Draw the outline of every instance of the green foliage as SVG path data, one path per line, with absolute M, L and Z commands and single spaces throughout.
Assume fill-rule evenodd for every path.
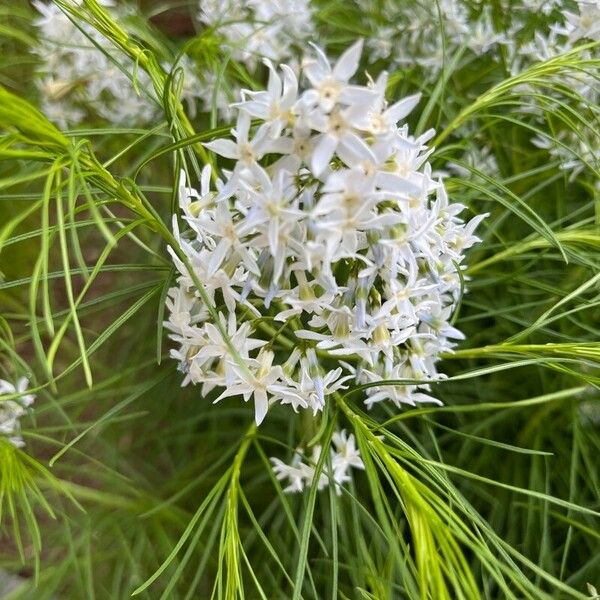
M 424 108 L 417 129 L 438 128 L 434 167 L 460 161 L 466 151 L 487 145 L 498 162 L 499 176 L 462 163 L 469 175 L 447 179 L 449 193 L 473 213 L 490 212 L 482 228 L 483 242 L 469 253 L 465 295 L 455 321 L 468 340 L 445 358 L 434 392 L 445 406 L 363 412 L 360 387 L 341 395 L 311 422 L 276 407 L 257 431 L 251 409 L 235 401 L 214 405 L 196 389 L 181 387 L 162 334 L 163 303 L 173 272 L 166 248 L 169 244 L 186 266 L 218 326 L 217 311 L 169 230 L 180 166 L 196 177 L 199 165 L 211 160 L 200 143 L 224 134 L 213 115 L 190 119 L 180 101 L 175 77 L 161 66 L 166 53 L 177 54 L 178 48 L 145 29 L 131 31 L 95 0 L 85 0 L 82 7 L 56 0 L 76 23 L 88 22 L 149 75 L 165 119 L 150 129 L 95 128 L 61 132 L 34 105 L 32 90 L 5 76 L 0 80 L 0 360 L 5 367 L 23 359 L 37 375 L 35 422 L 24 428 L 24 451 L 0 439 L 0 521 L 3 532 L 0 567 L 26 576 L 11 598 L 241 598 L 400 598 L 442 600 L 482 598 L 547 599 L 588 597 L 586 584 L 597 585 L 600 564 L 598 452 L 600 448 L 599 333 L 600 165 L 587 161 L 581 175 L 571 182 L 546 153 L 530 144 L 535 127 L 524 117 L 532 98 L 542 107 L 549 126 L 542 133 L 560 144 L 558 128 L 599 135 L 598 111 L 561 82 L 577 71 L 600 76 L 600 62 L 585 55 L 589 45 L 536 65 L 514 78 L 499 72 L 491 84 L 459 52 L 434 84 L 421 83 L 409 68 L 391 76 L 391 95 L 422 88 Z M 298 439 L 328 448 L 335 427 L 354 431 L 366 467 L 340 495 L 313 486 L 302 495 L 285 495 L 269 466 L 270 455 L 292 454 Z M 322 3 L 318 14 L 333 46 L 367 33 L 341 2 Z M 1 41 L 22 56 L 33 42 L 23 11 L 17 12 L 18 23 L 0 26 Z M 201 33 L 186 45 L 206 65 L 220 64 L 221 52 L 215 32 Z M 253 87 L 253 78 L 241 65 L 227 65 L 235 80 Z M 326 472 L 327 452 L 322 452 L 315 472 Z M 132 93 L 139 83 L 131 72 Z

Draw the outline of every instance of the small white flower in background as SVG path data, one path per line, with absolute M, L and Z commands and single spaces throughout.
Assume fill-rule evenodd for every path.
M 0 435 L 8 437 L 8 439 L 15 447 L 21 447 L 25 445 L 24 441 L 20 435 L 20 423 L 19 419 L 27 413 L 27 408 L 31 406 L 35 399 L 35 395 L 26 393 L 29 383 L 27 377 L 21 377 L 15 385 L 8 381 L 0 379 Z M 10 399 L 4 399 L 3 396 L 18 394 L 20 396 Z
M 389 67 L 403 67 L 412 68 L 417 64 L 426 69 L 421 75 L 430 78 L 435 78 L 460 47 L 466 47 L 479 56 L 488 53 L 499 44 L 506 42 L 506 36 L 496 31 L 493 25 L 489 10 L 485 8 L 477 15 L 473 14 L 471 3 L 459 0 L 442 0 L 438 2 L 413 3 L 383 2 L 382 16 L 395 23 L 394 27 L 381 27 L 380 21 L 372 21 L 371 26 L 376 37 L 367 42 L 370 63 L 383 58 L 387 60 Z M 366 20 L 373 11 L 374 0 L 365 0 L 359 3 L 363 9 L 363 15 Z
M 561 8 L 563 4 L 563 0 L 521 0 L 524 8 L 533 13 L 537 13 L 540 12 L 544 15 L 549 15 L 557 8 Z
M 552 29 L 545 36 L 541 31 L 536 31 L 532 40 L 526 43 L 521 45 L 517 52 L 521 59 L 528 59 L 529 62 L 540 62 L 548 60 L 566 52 L 571 48 L 569 42 L 561 41 L 561 37 L 556 30 Z
M 548 151 L 548 154 L 560 161 L 559 168 L 569 173 L 569 180 L 572 181 L 583 171 L 587 164 L 593 164 L 600 160 L 600 147 L 596 135 L 582 135 L 573 131 L 569 130 L 560 132 L 555 139 L 551 139 L 538 134 L 531 139 L 532 144 L 538 148 Z
M 505 35 L 495 32 L 490 11 L 486 8 L 479 18 L 474 24 L 466 42 L 467 46 L 476 54 L 480 56 L 486 53 L 494 46 L 501 43 L 505 40 Z
M 571 41 L 577 41 L 583 39 L 600 41 L 600 1 L 596 0 L 578 0 L 578 14 L 565 10 L 563 14 L 566 21 L 566 30 Z
M 496 158 L 494 153 L 489 145 L 479 146 L 471 144 L 460 158 L 462 164 L 450 161 L 444 166 L 450 173 L 455 174 L 463 178 L 477 178 L 477 173 L 473 171 L 478 171 L 488 176 L 499 174 L 500 172 Z
M 508 65 L 511 74 L 516 75 L 535 62 L 548 59 L 571 49 L 578 40 L 600 40 L 600 2 L 596 0 L 576 0 L 569 2 L 562 0 L 513 0 L 505 3 L 505 10 L 501 20 L 505 30 L 499 31 L 486 2 L 473 3 L 466 0 L 445 0 L 421 3 L 365 0 L 358 0 L 362 18 L 372 30 L 374 36 L 367 41 L 370 63 L 385 58 L 388 67 L 412 69 L 418 64 L 423 67 L 418 76 L 435 79 L 443 67 L 448 65 L 459 49 L 467 48 L 479 56 L 486 55 L 496 62 L 500 59 Z M 394 23 L 393 27 L 381 27 L 381 18 Z M 504 47 L 501 53 L 499 45 Z
M 289 60 L 295 53 L 292 46 L 312 36 L 314 32 L 311 9 L 309 0 L 200 0 L 198 17 L 201 23 L 213 28 L 225 39 L 234 59 L 245 63 L 248 67 L 253 68 L 264 58 L 276 61 Z
M 322 490 L 332 483 L 334 484 L 336 493 L 341 495 L 341 485 L 351 480 L 350 469 L 364 469 L 364 465 L 355 443 L 354 434 L 347 434 L 344 429 L 333 434 L 330 452 L 330 466 L 325 462 L 317 484 L 318 490 Z M 291 464 L 287 464 L 275 457 L 271 457 L 273 471 L 279 481 L 290 481 L 284 489 L 284 493 L 292 493 L 301 492 L 312 485 L 315 474 L 316 466 L 321 456 L 322 448 L 317 444 L 312 451 L 309 464 L 302 461 L 302 454 L 300 450 L 295 451 Z
M 450 351 L 463 335 L 449 324 L 461 291 L 460 269 L 465 250 L 479 240 L 473 233 L 483 214 L 466 223 L 458 216 L 464 206 L 450 203 L 442 182 L 433 179 L 429 163 L 431 130 L 415 139 L 404 120 L 420 99 L 417 94 L 390 105 L 385 98 L 386 74 L 364 87 L 350 82 L 359 65 L 362 41 L 347 49 L 333 65 L 319 48 L 301 64 L 308 84 L 303 88 L 290 68 L 271 65 L 267 92 L 242 91 L 242 100 L 231 107 L 239 114 L 231 138 L 207 142 L 206 147 L 234 163 L 210 192 L 210 167 L 204 167 L 200 192 L 190 187 L 183 172 L 180 181 L 180 204 L 188 229 L 182 233 L 175 218 L 173 231 L 195 274 L 193 278 L 171 248 L 180 275 L 166 302 L 170 317 L 165 323 L 178 347 L 171 352 L 185 374 L 183 384 L 201 384 L 204 393 L 221 388 L 217 401 L 234 396 L 254 401 L 256 423 L 261 424 L 271 405 L 279 403 L 297 410 L 323 411 L 330 395 L 355 383 L 378 384 L 366 391 L 367 406 L 389 399 L 397 406 L 437 401 L 427 394 L 427 381 L 437 378 L 436 364 L 441 353 Z M 205 293 L 221 316 L 215 325 L 201 298 Z M 414 379 L 410 385 L 387 387 L 386 379 Z M 194 281 L 203 283 L 203 291 L 198 290 Z
M 40 59 L 36 84 L 41 94 L 41 109 L 48 117 L 63 129 L 81 123 L 90 111 L 116 126 L 133 126 L 151 123 L 159 116 L 159 108 L 155 98 L 150 78 L 144 70 L 138 69 L 130 59 L 119 58 L 116 63 L 109 58 L 111 43 L 88 24 L 75 25 L 57 4 L 34 0 L 34 5 L 40 14 L 33 23 L 38 27 L 40 41 L 33 51 Z M 196 100 L 204 91 L 193 71 L 193 65 L 187 56 L 178 62 L 185 72 L 182 95 L 191 115 L 195 112 Z M 108 0 L 101 0 L 100 4 L 120 15 L 126 14 L 129 8 L 125 5 Z M 95 44 L 105 48 L 107 53 L 102 52 Z M 163 65 L 169 71 L 170 65 Z

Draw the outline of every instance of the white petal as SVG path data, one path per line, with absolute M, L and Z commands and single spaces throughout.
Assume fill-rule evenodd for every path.
M 250 114 L 241 111 L 238 116 L 235 133 L 236 133 L 236 139 L 240 142 L 248 142 L 248 135 L 250 127 Z
M 207 266 L 207 272 L 209 277 L 215 274 L 221 265 L 228 251 L 232 244 L 226 239 L 221 239 L 215 249 L 212 253 L 209 262 Z
M 388 108 L 385 114 L 395 123 L 407 116 L 415 107 L 421 99 L 421 95 L 420 93 L 405 98 Z
M 333 70 L 333 75 L 337 80 L 348 81 L 352 77 L 358 68 L 363 46 L 363 40 L 360 39 L 343 53 L 338 60 Z
M 225 398 L 229 397 L 242 395 L 246 393 L 248 389 L 247 385 L 243 384 L 239 384 L 237 385 L 231 385 L 226 388 L 221 394 L 221 395 L 214 400 L 213 403 L 214 404 Z
M 218 139 L 204 144 L 203 145 L 207 148 L 212 151 L 226 158 L 235 159 L 239 159 L 239 154 L 237 145 L 233 141 L 226 139 Z
M 211 166 L 212 165 L 208 164 L 203 167 L 201 174 L 201 193 L 204 197 L 210 190 Z
M 316 60 L 313 59 L 305 61 L 303 67 L 303 73 L 309 80 L 313 86 L 318 86 L 320 82 L 331 74 L 331 69 L 327 58 L 323 51 L 317 46 L 311 43 L 311 45 L 315 51 L 317 56 Z
M 278 245 L 279 231 L 279 222 L 275 219 L 271 219 L 268 226 L 268 236 L 271 253 L 273 257 L 277 256 Z
M 265 140 L 264 144 L 261 144 L 261 151 L 266 153 L 285 154 L 290 154 L 293 150 L 294 143 L 292 139 L 287 137 L 285 138 L 271 139 Z
M 266 120 L 269 113 L 269 109 L 268 105 L 262 102 L 256 101 L 249 101 L 244 103 L 240 103 L 239 107 L 247 112 L 254 117 Z
M 338 142 L 337 138 L 328 134 L 323 134 L 314 149 L 311 161 L 311 169 L 315 177 L 319 175 L 328 167 L 337 146 Z
M 407 179 L 391 173 L 379 172 L 376 177 L 376 184 L 383 190 L 396 193 L 416 195 L 418 196 L 420 192 L 420 188 L 412 183 Z
M 266 392 L 263 390 L 255 390 L 254 394 L 255 410 L 255 420 L 257 425 L 260 425 L 264 419 L 267 413 L 268 409 L 268 401 Z
M 303 339 L 322 340 L 327 337 L 322 334 L 309 330 L 298 330 L 293 333 L 298 338 Z
M 0 380 L 0 394 L 10 394 L 14 393 L 14 387 L 8 381 L 4 380 Z
M 267 88 L 270 96 L 277 99 L 281 96 L 282 88 L 282 83 L 280 78 L 272 64 L 270 60 L 264 59 L 263 61 L 270 71 L 268 81 Z
M 370 105 L 377 96 L 376 91 L 362 86 L 354 86 L 350 85 L 344 87 L 340 92 L 339 97 L 339 101 L 344 104 L 353 105 L 362 105 L 360 104 Z M 365 106 L 366 111 L 367 106 Z
M 283 96 L 281 102 L 281 106 L 284 108 L 289 108 L 295 101 L 298 89 L 298 85 L 296 76 L 290 67 L 284 64 L 280 66 L 284 74 L 283 89 Z
M 377 162 L 375 157 L 363 139 L 353 133 L 347 133 L 341 138 L 340 143 L 337 149 L 338 156 L 349 166 L 365 161 L 372 163 Z

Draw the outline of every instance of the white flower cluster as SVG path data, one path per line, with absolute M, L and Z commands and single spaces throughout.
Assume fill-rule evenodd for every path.
M 215 28 L 228 43 L 233 57 L 240 62 L 245 62 L 250 68 L 254 68 L 260 58 L 266 58 L 277 62 L 290 59 L 294 55 L 293 46 L 313 35 L 314 30 L 310 0 L 200 0 L 199 20 L 205 25 Z
M 417 381 L 436 377 L 436 360 L 464 336 L 449 323 L 461 289 L 460 269 L 464 250 L 479 240 L 473 232 L 485 215 L 476 216 L 466 225 L 458 215 L 465 207 L 449 202 L 442 183 L 432 178 L 427 143 L 434 131 L 413 138 L 403 120 L 420 100 L 417 94 L 390 105 L 385 100 L 386 73 L 365 87 L 349 83 L 359 64 L 362 45 L 360 41 L 344 52 L 333 68 L 322 51 L 315 47 L 315 57 L 304 60 L 302 71 L 310 86 L 301 92 L 295 73 L 284 64 L 279 72 L 267 61 L 270 74 L 267 91 L 243 92 L 233 137 L 207 143 L 209 149 L 234 162 L 215 192 L 210 192 L 210 168 L 204 168 L 200 192 L 187 186 L 182 174 L 180 205 L 189 229 L 182 235 L 174 217 L 174 233 L 194 272 L 194 277 L 171 249 L 180 276 L 166 303 L 171 316 L 165 324 L 180 347 L 172 352 L 185 376 L 184 383 L 203 384 L 204 394 L 216 387 L 226 388 L 217 400 L 230 396 L 254 397 L 257 424 L 265 418 L 269 403 L 289 404 L 294 409 L 322 410 L 327 396 L 351 380 L 373 385 L 365 390 L 367 406 L 388 399 L 396 405 L 435 401 Z M 215 323 L 201 297 L 210 298 L 221 315 Z M 414 385 L 376 385 L 389 379 L 417 380 Z M 251 119 L 261 123 L 253 132 Z
M 365 469 L 355 442 L 354 434 L 347 435 L 345 429 L 332 434 L 332 446 L 330 450 L 330 461 L 324 465 L 317 482 L 318 491 L 322 491 L 333 481 L 337 495 L 341 495 L 341 485 L 350 481 L 349 469 Z M 312 485 L 315 475 L 315 468 L 320 458 L 322 450 L 321 445 L 315 445 L 311 453 L 310 464 L 302 461 L 303 454 L 298 449 L 294 455 L 291 463 L 287 464 L 275 457 L 271 457 L 273 471 L 279 481 L 289 480 L 289 484 L 283 489 L 284 493 L 292 493 L 301 492 Z
M 20 434 L 20 423 L 19 419 L 27 413 L 27 408 L 32 405 L 35 399 L 35 394 L 26 394 L 28 387 L 28 379 L 22 376 L 15 385 L 6 380 L 0 379 L 0 435 L 4 436 L 8 436 L 8 440 L 16 447 L 20 447 L 24 446 L 24 442 Z M 19 398 L 7 400 L 1 398 L 4 395 L 11 395 L 14 394 L 19 394 Z
M 481 8 L 474 11 L 471 3 L 464 0 L 442 0 L 432 3 L 407 3 L 400 7 L 392 0 L 385 0 L 379 4 L 381 16 L 396 24 L 392 27 L 381 27 L 377 21 L 372 24 L 375 35 L 368 43 L 371 61 L 386 59 L 388 63 L 400 66 L 419 64 L 428 68 L 427 76 L 434 77 L 460 47 L 466 47 L 479 57 L 494 50 L 490 55 L 496 59 L 500 57 L 500 44 L 506 47 L 508 64 L 514 74 L 531 62 L 547 59 L 571 48 L 572 44 L 580 40 L 600 40 L 600 2 L 596 0 L 577 0 L 573 3 L 562 0 L 525 0 L 505 2 L 503 19 L 509 23 L 505 31 L 498 31 L 486 3 L 480 3 Z M 357 0 L 366 18 L 374 13 L 374 0 Z
M 535 63 L 548 60 L 572 50 L 576 44 L 600 39 L 600 0 L 504 0 L 501 4 L 503 16 L 494 18 L 484 2 L 476 6 L 465 0 L 445 0 L 429 3 L 406 3 L 400 7 L 393 1 L 357 0 L 366 18 L 373 14 L 395 23 L 393 27 L 380 27 L 380 19 L 373 19 L 371 25 L 375 36 L 368 42 L 370 62 L 385 59 L 388 64 L 411 68 L 416 64 L 424 67 L 422 77 L 436 77 L 441 69 L 448 64 L 461 48 L 466 48 L 479 57 L 484 56 L 507 67 L 512 75 L 517 75 Z M 532 139 L 534 146 L 544 148 L 549 147 L 550 154 L 561 159 L 561 168 L 569 172 L 571 178 L 575 178 L 600 155 L 600 148 L 595 136 L 588 136 L 584 139 L 572 131 L 563 131 L 561 135 L 561 143 L 558 147 L 549 140 Z M 563 73 L 557 85 L 564 85 L 581 95 L 590 106 L 597 106 L 600 102 L 599 88 L 592 74 L 572 70 L 566 82 Z M 539 92 L 524 84 L 518 89 L 528 97 L 527 112 L 544 124 L 551 106 L 542 106 L 536 96 Z M 598 49 L 588 49 L 584 56 L 598 56 Z M 473 163 L 470 152 L 460 158 L 465 163 Z M 459 166 L 458 172 L 464 177 L 473 177 Z M 479 139 L 474 139 L 475 149 L 479 155 Z M 546 96 L 552 96 L 551 89 L 545 89 Z M 468 133 L 460 130 L 465 139 Z
M 574 11 L 566 8 L 569 4 L 561 0 L 554 0 L 543 3 L 539 0 L 522 1 L 525 10 L 515 12 L 505 46 L 507 51 L 507 63 L 512 73 L 517 74 L 537 62 L 550 60 L 573 49 L 577 43 L 600 40 L 600 1 L 579 0 Z M 548 151 L 550 155 L 560 160 L 560 168 L 570 173 L 570 180 L 574 179 L 583 171 L 586 164 L 593 164 L 600 156 L 600 147 L 597 136 L 586 131 L 582 133 L 569 130 L 558 131 L 556 137 L 560 142 L 539 135 L 532 138 L 532 145 Z M 565 86 L 571 91 L 580 95 L 588 106 L 597 106 L 600 102 L 600 92 L 594 76 L 582 69 L 569 72 L 568 78 L 562 72 L 556 86 Z M 553 106 L 547 103 L 542 107 L 536 98 L 537 91 L 526 85 L 519 87 L 520 91 L 531 96 L 528 110 L 540 123 L 545 124 L 547 118 L 546 113 Z M 598 49 L 589 49 L 582 55 L 589 58 L 598 56 Z M 583 114 L 588 110 L 583 104 L 576 109 Z M 532 15 L 529 11 L 539 10 L 541 15 Z M 552 90 L 545 89 L 546 96 L 552 96 Z M 532 32 L 532 19 L 535 25 Z
M 507 51 L 507 61 L 512 73 L 516 74 L 524 68 L 535 62 L 547 60 L 571 50 L 577 42 L 600 40 L 600 3 L 596 0 L 577 0 L 576 5 L 576 13 L 568 9 L 568 3 L 561 0 L 523 0 L 523 10 L 514 12 L 509 30 L 504 43 Z M 534 13 L 540 11 L 539 16 Z M 586 85 L 590 83 L 589 78 Z
M 472 15 L 469 4 L 460 0 L 443 0 L 427 3 L 407 3 L 400 5 L 393 0 L 384 0 L 381 11 L 384 18 L 396 24 L 392 27 L 382 27 L 377 23 L 373 23 L 374 36 L 368 41 L 369 58 L 372 62 L 384 58 L 388 64 L 394 66 L 403 66 L 419 64 L 427 69 L 425 76 L 435 78 L 457 49 L 464 46 L 480 57 L 505 40 L 505 36 L 495 30 L 489 8 L 484 7 L 478 15 Z M 373 14 L 373 0 L 359 0 L 359 4 L 365 15 Z
M 137 94 L 132 88 L 131 82 L 121 68 L 133 72 L 132 64 L 120 65 L 113 62 L 95 46 L 94 42 L 106 46 L 106 40 L 92 28 L 84 25 L 81 31 L 57 5 L 36 0 L 34 4 L 41 15 L 34 21 L 40 32 L 40 42 L 34 51 L 41 58 L 39 86 L 41 92 L 42 109 L 48 117 L 62 127 L 80 123 L 85 117 L 89 108 L 102 117 L 115 124 L 137 124 L 150 121 L 156 113 L 156 105 L 150 98 Z M 137 75 L 141 89 L 148 88 L 149 77 L 139 69 Z M 108 0 L 101 2 L 106 6 L 115 6 Z
M 141 69 L 136 68 L 132 61 L 119 55 L 119 60 L 111 59 L 111 44 L 92 27 L 81 23 L 77 25 L 55 4 L 34 0 L 34 5 L 40 14 L 35 20 L 40 36 L 40 41 L 33 51 L 40 57 L 39 77 L 36 83 L 41 93 L 41 107 L 46 116 L 63 128 L 81 123 L 90 111 L 116 126 L 133 126 L 152 123 L 159 114 L 159 108 L 154 96 L 152 84 L 148 75 Z M 193 113 L 198 79 L 193 74 L 189 61 L 179 61 L 186 71 L 183 95 Z M 128 9 L 126 5 L 118 5 L 112 0 L 100 0 L 101 5 L 125 15 Z M 106 48 L 105 54 L 98 46 Z M 132 81 L 131 76 L 135 79 L 136 87 Z

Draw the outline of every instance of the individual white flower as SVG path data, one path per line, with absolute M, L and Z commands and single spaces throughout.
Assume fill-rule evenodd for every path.
M 273 366 L 274 352 L 261 350 L 256 360 L 251 360 L 246 362 L 247 369 L 242 369 L 236 364 L 231 364 L 238 377 L 238 382 L 228 386 L 215 402 L 227 397 L 242 395 L 246 402 L 252 396 L 254 397 L 255 411 L 255 419 L 258 426 L 263 421 L 267 413 L 269 395 L 277 391 L 276 385 L 283 377 L 283 371 L 281 366 Z
M 310 347 L 300 359 L 300 380 L 289 375 L 290 366 L 296 367 L 297 357 L 290 357 L 284 366 L 285 384 L 275 387 L 276 397 L 282 404 L 290 404 L 296 412 L 299 407 L 311 409 L 314 415 L 323 410 L 327 396 L 341 389 L 345 389 L 345 382 L 349 380 L 351 376 L 342 376 L 343 370 L 340 368 L 324 373 L 319 363 L 314 349 Z
M 581 39 L 600 40 L 600 1 L 596 0 L 591 0 L 587 1 L 578 1 L 578 14 L 565 10 L 563 14 L 566 20 L 566 29 L 569 35 L 570 41 L 577 41 Z
M 455 0 L 442 0 L 439 5 L 439 9 L 442 19 L 442 25 L 446 36 L 455 43 L 470 37 L 471 33 L 469 25 L 469 18 L 467 9 L 462 3 Z
M 394 41 L 393 39 L 396 32 L 394 28 L 390 27 L 381 27 L 377 32 L 379 37 L 375 38 L 369 38 L 366 43 L 369 50 L 369 61 L 374 62 L 381 59 L 388 59 L 392 53 L 394 46 Z
M 452 173 L 456 174 L 463 178 L 477 178 L 478 174 L 473 171 L 478 171 L 489 176 L 500 172 L 498 164 L 494 153 L 489 145 L 476 145 L 469 146 L 460 159 L 463 164 L 451 161 L 446 164 L 446 168 Z
M 581 401 L 577 406 L 577 410 L 579 419 L 582 424 L 587 427 L 600 427 L 600 400 L 596 397 L 590 397 Z M 590 396 L 590 390 L 586 390 Z
M 329 484 L 333 483 L 336 493 L 341 494 L 341 486 L 351 480 L 350 469 L 364 469 L 364 465 L 357 448 L 353 434 L 347 434 L 345 430 L 333 432 L 332 445 L 330 449 L 330 465 L 326 462 L 320 475 L 317 485 L 319 491 L 325 489 Z M 322 448 L 319 444 L 312 449 L 310 464 L 302 461 L 302 453 L 300 449 L 296 450 L 291 463 L 287 464 L 275 457 L 271 457 L 273 472 L 279 481 L 289 480 L 289 484 L 284 489 L 284 493 L 295 493 L 304 491 L 305 487 L 310 487 L 314 480 L 316 470 L 315 468 L 321 456 Z
M 388 133 L 396 133 L 398 123 L 413 111 L 419 102 L 422 94 L 416 94 L 406 97 L 390 106 L 386 102 L 385 94 L 388 83 L 388 73 L 382 72 L 372 87 L 376 95 L 372 100 L 365 112 L 357 114 L 357 118 L 354 124 L 357 128 L 371 133 L 378 136 L 383 136 Z
M 9 442 L 17 447 L 21 447 L 26 444 L 20 434 L 20 418 L 28 413 L 27 409 L 33 404 L 36 394 L 26 393 L 29 386 L 29 381 L 26 377 L 22 377 L 14 384 L 6 380 L 0 379 L 0 435 L 7 437 Z M 3 396 L 17 394 L 19 396 L 9 399 L 4 399 Z
M 242 170 L 247 169 L 257 170 L 259 160 L 269 153 L 286 153 L 292 151 L 292 140 L 284 137 L 274 139 L 269 135 L 270 129 L 268 125 L 263 125 L 256 133 L 253 139 L 249 140 L 250 125 L 251 121 L 249 113 L 240 110 L 238 117 L 236 128 L 231 131 L 236 139 L 235 143 L 228 139 L 221 138 L 205 144 L 207 148 L 223 157 L 238 161 L 230 182 L 234 183 Z
M 340 485 L 350 480 L 348 473 L 350 468 L 360 469 L 364 469 L 364 465 L 355 443 L 355 439 L 353 434 L 347 434 L 345 430 L 334 432 L 332 437 L 332 441 L 335 451 L 332 455 L 332 467 L 336 484 Z
M 295 452 L 292 461 L 289 465 L 275 457 L 271 458 L 273 472 L 279 481 L 289 479 L 289 484 L 283 489 L 284 493 L 291 493 L 302 492 L 306 484 L 311 482 L 314 474 L 314 469 L 302 462 L 302 457 L 300 453 Z
M 290 307 L 279 312 L 274 318 L 275 320 L 284 321 L 295 315 L 300 315 L 303 311 L 309 314 L 313 314 L 320 315 L 325 310 L 330 307 L 335 296 L 334 292 L 326 289 L 316 280 L 308 282 L 304 271 L 297 269 L 294 273 L 295 278 L 298 282 L 298 286 L 295 288 L 282 293 L 281 300 L 285 305 Z
M 210 163 L 203 167 L 201 175 L 201 185 L 199 193 L 193 188 L 187 186 L 187 176 L 184 170 L 180 170 L 179 191 L 179 205 L 189 224 L 193 227 L 196 220 L 202 210 L 214 203 L 216 194 L 210 190 L 210 183 L 212 170 Z
M 259 274 L 259 270 L 254 257 L 243 241 L 245 225 L 234 222 L 232 213 L 227 200 L 221 200 L 213 211 L 203 213 L 197 223 L 207 237 L 211 236 L 216 246 L 210 251 L 206 274 L 210 277 L 216 273 L 225 259 L 232 253 L 239 255 L 249 270 Z
M 264 60 L 269 70 L 269 79 L 266 91 L 241 90 L 244 101 L 235 105 L 253 117 L 259 118 L 271 126 L 270 134 L 272 138 L 277 138 L 282 128 L 293 123 L 294 117 L 292 109 L 297 99 L 298 82 L 292 69 L 286 65 L 280 65 L 283 72 L 283 81 L 269 60 Z
M 466 42 L 468 47 L 477 55 L 483 55 L 491 48 L 498 43 L 502 43 L 505 39 L 504 35 L 495 31 L 493 25 L 490 11 L 485 9 L 479 18 L 472 26 Z
M 310 82 L 312 87 L 305 92 L 302 97 L 302 104 L 312 109 L 316 108 L 328 114 L 338 103 L 343 106 L 352 105 L 363 105 L 373 100 L 374 94 L 370 89 L 363 86 L 349 85 L 349 80 L 357 71 L 362 51 L 363 41 L 359 40 L 343 53 L 332 68 L 328 59 L 321 49 L 315 46 L 315 57 L 303 61 L 303 72 Z

